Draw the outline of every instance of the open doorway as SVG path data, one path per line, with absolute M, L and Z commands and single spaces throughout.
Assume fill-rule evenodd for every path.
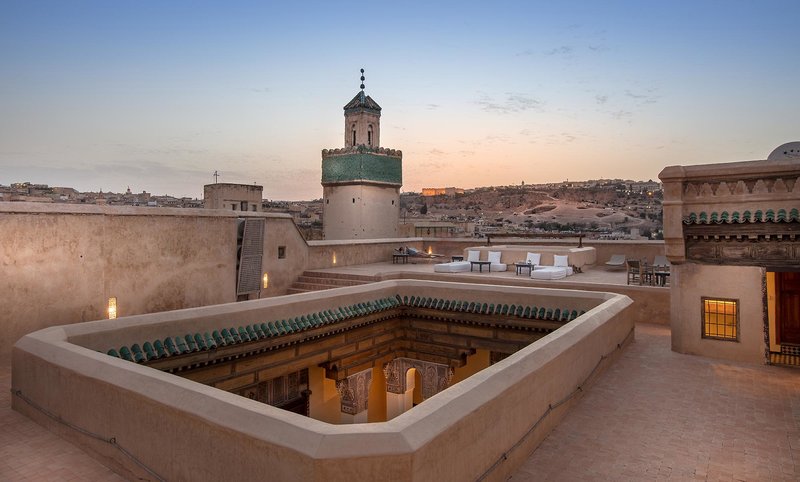
M 782 347 L 781 352 L 800 356 L 800 272 L 775 272 L 775 314 L 776 342 Z

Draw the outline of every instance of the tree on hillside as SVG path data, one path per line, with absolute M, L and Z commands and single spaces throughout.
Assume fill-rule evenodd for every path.
M 425 204 L 423 204 L 419 212 L 423 215 L 427 214 L 428 210 L 427 205 Z

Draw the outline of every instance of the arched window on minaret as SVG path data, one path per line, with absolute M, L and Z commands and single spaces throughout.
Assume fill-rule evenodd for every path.
M 354 123 L 351 128 L 352 136 L 352 145 L 354 148 L 357 144 L 356 143 L 356 126 Z
M 368 124 L 367 139 L 367 145 L 371 147 L 373 143 L 373 128 L 372 124 Z

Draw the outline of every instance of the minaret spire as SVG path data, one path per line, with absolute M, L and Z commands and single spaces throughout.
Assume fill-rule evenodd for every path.
M 360 79 L 361 81 L 360 88 L 362 92 L 365 88 L 364 82 L 365 80 L 364 72 L 365 72 L 363 68 L 360 69 L 361 75 Z

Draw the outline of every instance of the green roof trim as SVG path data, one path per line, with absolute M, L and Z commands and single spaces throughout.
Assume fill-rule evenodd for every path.
M 733 211 L 730 215 L 726 210 L 721 213 L 715 212 L 708 213 L 704 211 L 698 213 L 692 212 L 683 218 L 683 223 L 687 225 L 694 224 L 733 224 L 756 223 L 788 223 L 800 221 L 800 215 L 797 208 L 793 208 L 788 211 L 783 208 L 777 210 L 769 209 L 765 211 L 757 210 L 753 212 L 746 210 L 740 214 L 738 211 Z
M 322 160 L 322 184 L 339 183 L 370 182 L 390 184 L 398 186 L 402 185 L 402 158 L 398 156 L 390 156 L 367 152 L 330 156 Z

